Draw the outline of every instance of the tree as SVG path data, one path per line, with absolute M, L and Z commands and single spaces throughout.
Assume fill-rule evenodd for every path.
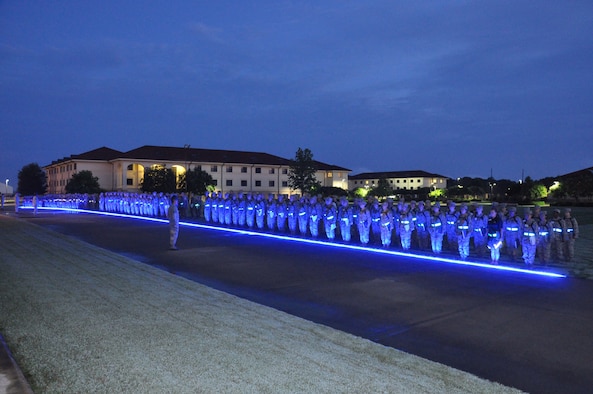
M 206 172 L 199 169 L 195 168 L 192 170 L 186 171 L 186 173 L 182 176 L 178 185 L 179 190 L 190 192 L 197 194 L 203 194 L 214 184 L 212 176 Z
M 369 195 L 380 197 L 385 197 L 390 195 L 393 193 L 393 189 L 390 186 L 386 178 L 382 178 L 380 179 L 379 179 L 376 187 L 372 189 L 369 193 Z
M 92 172 L 87 170 L 83 170 L 79 172 L 74 174 L 68 182 L 65 188 L 67 193 L 93 194 L 97 194 L 101 192 L 101 189 L 99 183 L 99 177 L 94 177 Z
M 155 192 L 172 193 L 176 191 L 176 182 L 175 175 L 172 170 L 162 167 L 160 168 L 150 169 L 145 171 L 144 178 L 141 183 L 141 190 L 144 192 Z
M 17 192 L 23 195 L 30 195 L 45 194 L 47 190 L 47 177 L 45 173 L 37 163 L 31 163 L 22 167 L 18 174 L 18 183 Z
M 313 153 L 307 148 L 303 150 L 299 147 L 295 155 L 295 159 L 291 160 L 291 165 L 289 171 L 289 187 L 293 190 L 300 190 L 302 194 L 309 193 L 319 189 L 322 185 L 315 176 L 318 167 L 313 159 Z
M 533 184 L 529 190 L 529 197 L 530 201 L 533 201 L 545 199 L 548 195 L 548 189 L 544 185 L 540 183 L 535 183 L 537 184 Z

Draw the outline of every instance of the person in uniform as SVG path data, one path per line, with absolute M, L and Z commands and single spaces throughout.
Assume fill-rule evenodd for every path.
M 444 225 L 446 221 L 444 216 L 440 210 L 440 205 L 438 201 L 433 204 L 432 208 L 432 212 L 430 216 L 429 227 L 429 231 L 431 242 L 432 250 L 434 254 L 440 254 L 442 251 L 442 246 L 445 229 Z
M 520 248 L 521 242 L 522 226 L 523 222 L 516 214 L 516 207 L 509 207 L 508 212 L 506 219 L 503 224 L 504 228 L 504 245 L 507 253 L 513 262 L 517 259 Z
M 381 238 L 381 227 L 380 223 L 381 217 L 381 211 L 382 213 L 381 207 L 377 198 L 373 198 L 370 204 L 369 208 L 371 219 L 371 237 L 374 243 L 380 242 Z
M 366 208 L 367 202 L 363 199 L 359 200 L 358 220 L 358 224 L 357 224 L 360 241 L 365 247 L 369 243 L 369 239 L 371 223 L 371 218 L 370 211 Z
M 255 225 L 256 209 L 255 210 L 256 204 L 256 203 L 251 192 L 248 192 L 246 196 L 245 209 L 245 219 L 247 226 L 249 229 L 253 229 Z
M 502 238 L 504 233 L 502 220 L 498 214 L 495 208 L 491 209 L 488 217 L 487 228 L 488 243 L 487 246 L 490 250 L 491 258 L 491 263 L 496 265 L 499 263 L 500 255 L 500 250 L 502 246 L 503 242 Z
M 473 235 L 473 231 L 472 224 L 471 215 L 468 211 L 468 205 L 462 204 L 460 208 L 459 215 L 456 222 L 456 237 L 458 246 L 458 250 L 461 260 L 465 260 L 469 257 L 470 251 L 470 242 Z
M 268 194 L 268 199 L 266 205 L 266 223 L 269 231 L 274 231 L 276 227 L 276 201 L 273 194 L 269 193 L 271 194 Z
M 414 229 L 414 222 L 412 213 L 410 211 L 410 207 L 407 203 L 403 203 L 400 208 L 398 223 L 399 231 L 400 242 L 403 250 L 407 252 L 411 249 L 411 245 L 412 233 Z
M 218 195 L 216 192 L 212 192 L 211 203 L 211 221 L 215 224 L 219 223 L 218 204 Z
M 289 198 L 286 208 L 287 218 L 288 227 L 290 234 L 294 235 L 297 233 L 298 221 L 298 204 L 296 195 L 292 194 Z
M 546 266 L 550 260 L 551 256 L 551 240 L 552 228 L 550 223 L 547 219 L 547 211 L 540 211 L 538 225 L 539 229 L 539 233 L 536 250 L 536 255 L 541 263 Z
M 564 258 L 564 221 L 561 216 L 559 209 L 555 209 L 552 217 L 550 221 L 550 226 L 552 230 L 551 234 L 551 243 L 553 250 L 554 260 L 558 262 L 562 261 Z
M 472 234 L 474 250 L 478 257 L 482 257 L 484 255 L 488 239 L 487 234 L 487 230 L 488 216 L 483 213 L 483 205 L 475 205 L 475 211 L 471 218 Z
M 307 196 L 303 195 L 300 199 L 297 214 L 298 218 L 298 222 L 299 232 L 301 236 L 307 236 L 309 217 L 309 209 L 310 209 L 308 200 Z
M 277 229 L 282 232 L 286 232 L 287 212 L 287 206 L 284 197 L 284 195 L 280 194 L 277 199 L 276 209 L 277 225 Z
M 332 197 L 326 197 L 325 201 L 325 205 L 323 207 L 323 223 L 327 239 L 331 241 L 335 240 L 335 233 L 337 218 L 337 209 Z
M 388 201 L 384 201 L 381 206 L 380 221 L 379 220 L 381 235 L 381 242 L 383 247 L 387 248 L 391 245 L 393 226 L 393 214 Z
M 177 243 L 179 228 L 179 221 L 178 198 L 176 195 L 172 195 L 170 201 L 168 209 L 167 215 L 169 222 L 169 239 L 170 243 L 169 248 L 171 250 L 177 250 L 176 241 Z
M 243 227 L 247 226 L 246 225 L 247 205 L 246 197 L 245 199 L 245 195 L 243 192 L 239 192 L 238 195 L 238 226 Z
M 338 220 L 340 224 L 340 233 L 343 241 L 350 242 L 351 238 L 351 230 L 353 223 L 353 213 L 348 200 L 345 196 L 340 199 L 340 206 L 338 210 Z
M 255 206 L 255 218 L 256 226 L 259 230 L 263 230 L 265 226 L 266 212 L 266 205 L 262 194 L 258 193 L 256 197 Z
M 430 212 L 425 209 L 425 202 L 419 200 L 415 214 L 414 229 L 415 236 L 419 250 L 428 250 L 429 246 L 429 242 L 430 236 L 428 231 Z
M 309 229 L 312 237 L 317 238 L 319 234 L 319 225 L 321 218 L 322 214 L 322 210 L 321 206 L 318 201 L 316 196 L 311 196 L 309 203 Z
M 456 205 L 454 201 L 449 201 L 447 205 L 447 210 L 445 214 L 445 235 L 447 250 L 456 252 L 458 250 L 457 239 L 457 219 L 459 215 L 456 209 Z
M 579 236 L 579 229 L 577 220 L 571 214 L 571 208 L 566 208 L 564 212 L 564 230 L 565 228 L 564 237 L 564 256 L 567 262 L 571 262 L 574 257 L 574 245 L 575 241 Z
M 537 222 L 533 219 L 531 209 L 526 209 L 525 211 L 523 224 L 522 225 L 522 236 L 521 240 L 523 256 L 524 263 L 530 268 L 533 267 L 534 262 L 536 253 L 537 243 L 537 238 L 539 234 L 539 228 Z
M 228 226 L 231 225 L 232 221 L 232 198 L 230 194 L 229 193 L 225 193 L 222 201 L 223 219 L 222 223 L 220 224 L 224 224 Z M 219 203 L 219 212 L 221 207 Z M 219 217 L 220 219 L 220 214 Z

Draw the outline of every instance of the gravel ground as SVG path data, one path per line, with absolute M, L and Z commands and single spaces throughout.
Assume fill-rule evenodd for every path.
M 1 216 L 0 259 L 0 328 L 14 356 L 35 392 L 136 392 L 140 393 L 229 392 L 434 392 L 508 393 L 517 391 L 457 370 L 253 303 L 184 279 L 93 246 L 6 216 Z

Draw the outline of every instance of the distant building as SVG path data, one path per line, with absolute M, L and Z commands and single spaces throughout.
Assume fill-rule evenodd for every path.
M 401 190 L 418 190 L 423 188 L 444 189 L 447 187 L 447 177 L 437 174 L 429 173 L 425 171 L 417 170 L 411 171 L 370 172 L 349 176 L 348 187 L 350 191 L 359 188 L 365 188 L 369 189 L 377 187 L 380 179 L 385 179 L 389 185 L 394 191 Z
M 122 152 L 105 147 L 99 148 L 88 152 L 59 159 L 44 167 L 48 177 L 48 193 L 53 194 L 65 193 L 65 187 L 72 175 L 83 170 L 89 170 L 97 177 L 101 188 L 108 191 L 118 191 L 139 192 L 145 170 L 163 167 L 172 169 L 178 179 L 188 170 L 199 169 L 211 175 L 215 184 L 216 191 L 227 192 L 246 191 L 289 195 L 294 192 L 288 186 L 288 177 L 291 161 L 287 159 L 265 153 L 224 150 L 202 149 L 187 147 L 142 146 L 127 152 Z M 323 186 L 346 188 L 348 184 L 349 169 L 316 161 L 318 170 L 316 176 Z

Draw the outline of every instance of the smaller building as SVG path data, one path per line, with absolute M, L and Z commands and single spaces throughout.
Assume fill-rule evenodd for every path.
M 447 177 L 441 175 L 419 170 L 411 171 L 368 172 L 350 176 L 348 183 L 348 189 L 353 190 L 360 188 L 371 189 L 377 187 L 380 179 L 385 179 L 389 185 L 394 191 L 403 190 L 419 190 L 424 188 L 439 189 L 446 189 L 447 185 Z

